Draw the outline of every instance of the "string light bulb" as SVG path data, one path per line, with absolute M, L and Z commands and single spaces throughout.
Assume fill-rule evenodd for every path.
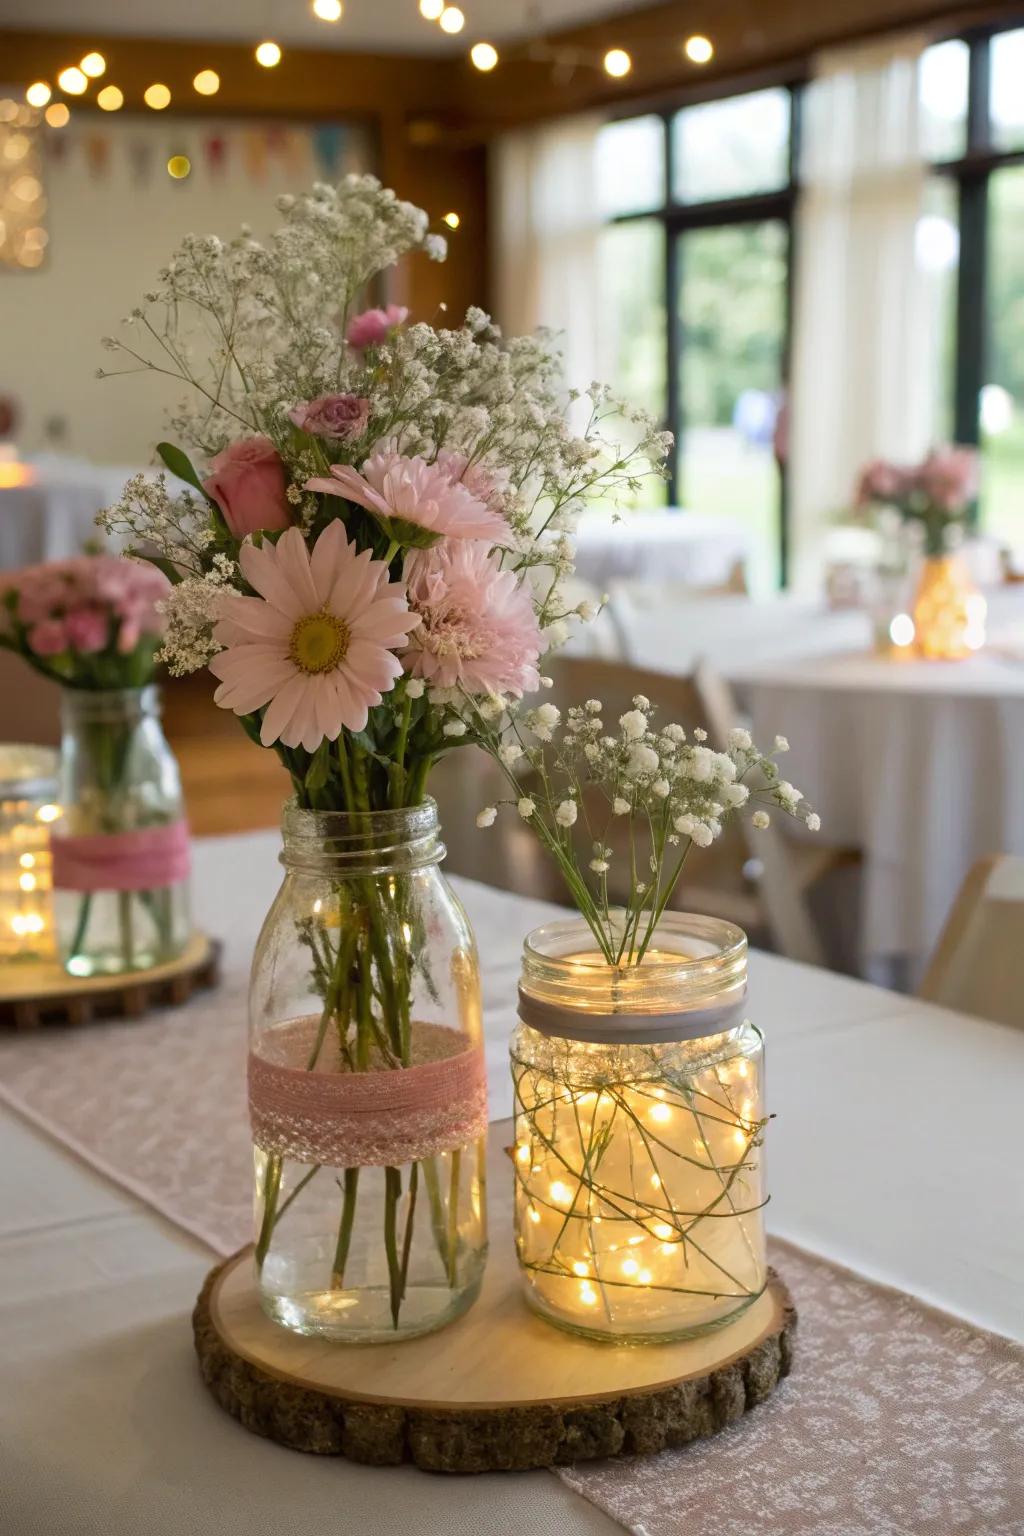
M 170 157 L 167 163 L 168 174 L 175 180 L 184 180 L 190 175 L 192 167 L 188 155 L 178 154 Z
M 145 90 L 143 99 L 147 106 L 156 111 L 164 110 L 171 102 L 171 90 L 164 84 L 158 82 L 152 84 Z
M 106 61 L 103 55 L 96 51 L 90 51 L 80 62 L 80 68 L 88 78 L 97 78 L 103 75 L 106 69 Z
M 475 68 L 482 72 L 489 72 L 495 68 L 499 60 L 499 56 L 495 47 L 489 42 L 482 41 L 474 44 L 470 51 L 470 59 Z
M 419 11 L 422 17 L 430 22 L 439 20 L 445 8 L 445 0 L 419 0 Z
M 111 112 L 119 110 L 124 105 L 124 96 L 120 88 L 113 84 L 109 84 L 98 92 L 96 100 L 101 110 Z
M 193 87 L 198 94 L 209 96 L 216 94 L 220 87 L 220 78 L 216 71 L 209 69 L 204 69 L 197 73 L 193 80 Z
M 713 58 L 714 49 L 710 40 L 704 35 L 697 34 L 689 37 L 684 44 L 684 53 L 691 62 L 701 65 L 708 63 Z
M 46 122 L 50 127 L 59 128 L 66 126 L 70 119 L 70 110 L 64 102 L 53 103 L 47 107 L 44 114 Z
M 25 92 L 25 98 L 28 104 L 37 108 L 43 108 L 49 101 L 52 94 L 51 88 L 46 81 L 37 81 L 30 85 Z
M 277 43 L 271 40 L 264 40 L 255 48 L 255 58 L 258 64 L 265 68 L 272 68 L 278 65 L 282 56 L 281 48 Z
M 632 60 L 630 55 L 626 50 L 619 48 L 612 48 L 605 53 L 603 61 L 603 68 L 608 75 L 614 78 L 621 78 L 627 75 L 632 67 Z
M 442 30 L 448 34 L 454 35 L 462 31 L 465 24 L 465 15 L 458 6 L 450 5 L 445 5 L 440 16 L 439 23 Z
M 88 84 L 87 78 L 81 69 L 76 66 L 72 66 L 60 71 L 57 82 L 59 87 L 65 94 L 80 95 L 86 91 Z
M 335 23 L 341 19 L 343 12 L 342 0 L 312 0 L 312 11 L 317 18 L 326 22 Z
M 443 221 L 451 230 L 457 230 L 461 222 L 460 215 L 454 211 L 450 211 L 443 215 Z

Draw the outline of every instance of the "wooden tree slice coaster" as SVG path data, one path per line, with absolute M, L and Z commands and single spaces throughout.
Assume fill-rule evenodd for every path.
M 118 1016 L 133 1019 L 155 1009 L 183 1004 L 197 991 L 215 986 L 219 980 L 220 942 L 198 932 L 191 937 L 183 953 L 173 961 L 160 966 L 115 977 L 72 978 L 56 963 L 5 966 L 0 981 L 0 1027 L 28 1030 L 51 1024 L 84 1024 L 97 1017 Z
M 203 1378 L 218 1403 L 248 1429 L 290 1448 L 375 1465 L 415 1464 L 426 1470 L 462 1473 L 536 1468 L 619 1455 L 648 1454 L 718 1432 L 766 1399 L 790 1369 L 796 1316 L 785 1285 L 773 1271 L 764 1294 L 731 1324 L 701 1338 L 671 1345 L 625 1347 L 589 1341 L 555 1329 L 532 1314 L 523 1302 L 510 1232 L 501 1231 L 491 1253 L 481 1297 L 466 1315 L 436 1333 L 393 1345 L 343 1346 L 294 1334 L 267 1318 L 260 1308 L 249 1247 L 210 1272 L 193 1314 L 194 1338 Z

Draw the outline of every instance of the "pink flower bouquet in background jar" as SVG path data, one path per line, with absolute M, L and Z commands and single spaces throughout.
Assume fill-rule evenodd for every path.
M 61 814 L 51 827 L 54 898 L 58 945 L 65 968 L 74 976 L 114 975 L 158 965 L 179 955 L 189 937 L 189 851 L 178 770 L 160 726 L 158 693 L 152 681 L 163 625 L 158 606 L 169 590 L 168 580 L 159 570 L 102 554 L 49 563 L 10 574 L 3 581 L 0 644 L 22 655 L 34 669 L 62 685 L 62 735 L 59 798 Z

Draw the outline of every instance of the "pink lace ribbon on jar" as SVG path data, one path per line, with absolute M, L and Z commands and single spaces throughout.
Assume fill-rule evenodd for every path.
M 343 1168 L 365 1166 L 396 1167 L 464 1146 L 486 1132 L 488 1122 L 486 1072 L 483 1047 L 470 1045 L 465 1034 L 443 1025 L 415 1025 L 418 1041 L 429 1043 L 432 1058 L 401 1068 L 360 1072 L 307 1070 L 312 1021 L 298 1020 L 273 1031 L 266 1043 L 275 1055 L 250 1053 L 248 1064 L 249 1109 L 254 1142 L 262 1151 L 306 1163 Z
M 155 890 L 182 882 L 189 877 L 190 861 L 188 828 L 184 819 L 173 823 L 119 833 L 86 835 L 51 835 L 52 887 L 76 892 Z

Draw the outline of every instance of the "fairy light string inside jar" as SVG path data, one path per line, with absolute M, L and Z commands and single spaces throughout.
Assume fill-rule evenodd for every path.
M 762 1039 L 745 1017 L 746 939 L 733 925 L 683 913 L 663 917 L 656 940 L 641 966 L 614 968 L 587 944 L 585 925 L 576 920 L 536 931 L 527 942 L 520 996 L 520 1025 L 511 1048 L 516 1107 L 515 1175 L 517 1248 L 529 1302 L 544 1318 L 575 1331 L 628 1341 L 661 1341 L 697 1334 L 726 1322 L 758 1297 L 766 1280 L 762 1210 L 765 1202 L 761 1147 L 766 1122 L 761 1099 Z

